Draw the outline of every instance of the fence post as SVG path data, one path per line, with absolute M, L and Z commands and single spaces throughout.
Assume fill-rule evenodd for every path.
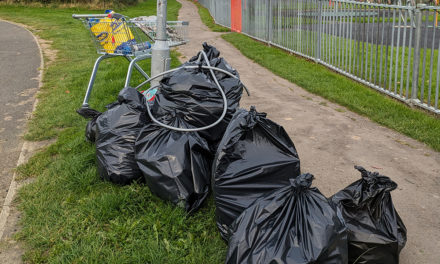
M 272 43 L 273 37 L 273 28 L 272 5 L 272 0 L 268 0 L 268 21 L 268 44 L 270 45 Z
M 213 18 L 215 23 L 217 23 L 216 20 L 217 14 L 216 10 L 217 12 L 217 6 L 216 1 L 211 2 L 213 3 L 212 7 L 213 6 L 212 14 L 211 14 Z
M 412 83 L 411 100 L 416 100 L 418 95 L 418 85 L 420 57 L 420 42 L 422 23 L 422 14 L 421 9 L 427 5 L 423 4 L 417 4 L 417 6 L 415 10 L 415 35 L 414 42 L 415 40 L 414 46 L 413 67 Z
M 321 44 L 322 26 L 322 1 L 320 0 L 318 0 L 318 32 L 316 46 L 317 44 L 317 51 L 315 59 L 315 63 L 316 62 L 320 61 L 321 55 Z
M 265 39 L 269 44 L 270 35 L 270 31 L 269 27 L 270 29 L 269 23 L 270 25 L 270 0 L 267 0 L 267 4 L 266 17 L 266 34 Z

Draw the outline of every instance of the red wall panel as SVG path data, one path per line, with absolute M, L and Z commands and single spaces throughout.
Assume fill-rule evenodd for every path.
M 237 32 L 241 32 L 242 26 L 242 0 L 231 0 L 231 30 Z

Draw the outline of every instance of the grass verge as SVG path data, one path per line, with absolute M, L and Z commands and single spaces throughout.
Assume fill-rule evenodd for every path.
M 211 15 L 208 9 L 204 7 L 199 3 L 193 0 L 191 1 L 196 5 L 198 9 L 198 13 L 202 21 L 211 31 L 216 32 L 230 32 L 230 29 L 227 28 L 216 24 L 214 19 Z
M 25 242 L 26 252 L 24 258 L 27 263 L 219 263 L 223 261 L 226 248 L 215 227 L 214 210 L 212 200 L 194 216 L 187 216 L 182 210 L 152 195 L 146 186 L 134 184 L 123 188 L 100 180 L 96 172 L 94 146 L 84 141 L 85 120 L 74 112 L 81 104 L 94 61 L 97 57 L 90 35 L 80 22 L 71 18 L 71 13 L 89 13 L 94 11 L 76 8 L 66 9 L 52 9 L 11 5 L 1 5 L 0 10 L 1 18 L 29 25 L 38 36 L 51 42 L 52 49 L 58 50 L 57 59 L 45 68 L 43 80 L 44 84 L 39 94 L 39 103 L 34 117 L 30 122 L 26 139 L 39 140 L 57 137 L 57 141 L 18 169 L 21 178 L 35 177 L 34 181 L 20 189 L 17 199 L 22 213 L 21 228 L 17 238 Z M 103 111 L 105 105 L 116 100 L 117 93 L 123 86 L 128 63 L 122 59 L 110 59 L 101 64 L 90 102 L 93 108 Z M 116 11 L 131 16 L 155 14 L 156 1 L 146 1 L 136 6 Z M 175 21 L 180 5 L 175 0 L 169 0 L 168 18 Z M 138 73 L 134 73 L 133 83 L 142 80 Z M 173 52 L 172 66 L 179 64 Z M 148 60 L 141 64 L 149 72 Z
M 393 47 L 386 45 L 374 44 L 354 39 L 323 34 L 321 37 L 321 45 L 322 53 L 320 57 L 322 61 L 327 63 L 352 74 L 373 84 L 383 87 L 389 91 L 404 97 L 411 97 L 412 81 L 414 60 L 412 60 L 410 55 L 414 53 L 414 48 L 404 47 Z M 438 50 L 424 49 L 420 50 L 420 57 L 419 64 L 421 68 L 418 76 L 418 98 L 433 107 L 436 96 L 436 85 L 438 77 L 435 75 L 438 65 L 434 66 L 438 60 Z M 300 51 L 313 57 L 316 52 L 316 45 L 314 45 L 318 40 L 316 34 L 312 31 L 303 30 L 299 31 L 292 31 L 282 34 L 283 30 L 273 31 L 273 38 L 272 42 L 292 50 Z M 431 68 L 434 74 L 430 83 L 429 75 Z M 425 67 L 423 67 L 424 57 L 426 57 Z
M 365 116 L 378 123 L 425 143 L 437 151 L 440 151 L 440 120 L 435 117 L 420 110 L 410 108 L 403 104 L 385 96 L 367 87 L 334 72 L 321 65 L 313 63 L 297 56 L 289 55 L 285 51 L 271 47 L 238 33 L 232 33 L 221 35 L 224 39 L 232 44 L 246 56 L 279 76 L 297 84 L 307 90 L 313 93 L 321 96 L 331 101 L 346 107 L 352 111 Z

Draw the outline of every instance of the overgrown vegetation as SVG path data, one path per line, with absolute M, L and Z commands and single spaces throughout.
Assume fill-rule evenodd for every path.
M 221 239 L 215 225 L 212 199 L 195 215 L 189 216 L 181 209 L 152 195 L 147 186 L 135 184 L 121 187 L 100 180 L 96 170 L 94 146 L 84 140 L 85 120 L 75 112 L 81 103 L 94 61 L 97 55 L 89 34 L 80 22 L 71 18 L 71 13 L 90 13 L 90 10 L 76 8 L 52 9 L 11 5 L 1 5 L 0 17 L 31 26 L 35 34 L 52 42 L 52 49 L 59 50 L 57 60 L 45 67 L 44 84 L 39 95 L 39 103 L 35 115 L 29 125 L 29 132 L 25 137 L 31 141 L 57 137 L 56 143 L 39 153 L 26 164 L 18 169 L 21 178 L 36 178 L 33 182 L 20 189 L 17 200 L 22 213 L 21 228 L 17 239 L 25 242 L 26 250 L 24 258 L 27 263 L 217 263 L 224 261 L 226 245 Z M 105 111 L 105 105 L 116 100 L 117 93 L 123 86 L 128 63 L 121 58 L 106 60 L 101 64 L 90 102 L 91 107 Z M 116 11 L 130 16 L 151 15 L 155 13 L 156 1 L 146 1 L 136 6 Z M 180 5 L 174 0 L 168 0 L 168 18 L 175 21 Z M 140 75 L 134 72 L 133 83 L 141 81 Z M 144 69 L 149 73 L 149 60 L 142 63 Z M 179 65 L 174 52 L 172 58 L 173 67 Z
M 238 33 L 222 34 L 223 38 L 232 44 L 246 56 L 278 75 L 296 84 L 313 93 L 321 96 L 331 101 L 342 105 L 355 112 L 365 116 L 378 123 L 393 129 L 415 139 L 425 143 L 437 151 L 440 151 L 440 120 L 432 115 L 420 110 L 410 108 L 402 103 L 389 98 L 365 86 L 332 71 L 323 66 L 293 55 L 290 55 L 286 52 L 277 48 L 271 47 Z
M 55 6 L 74 7 L 76 6 L 85 8 L 85 6 L 95 8 L 100 8 L 104 9 L 109 8 L 118 8 L 126 6 L 132 6 L 144 1 L 152 1 L 150 0 L 7 0 L 5 1 L 7 4 L 26 5 L 36 5 L 49 6 L 53 7 Z

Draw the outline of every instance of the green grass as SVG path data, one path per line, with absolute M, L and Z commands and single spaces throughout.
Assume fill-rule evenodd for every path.
M 146 186 L 137 184 L 121 187 L 100 180 L 96 170 L 94 147 L 83 139 L 86 121 L 75 112 L 81 104 L 94 61 L 97 55 L 89 34 L 80 22 L 71 18 L 71 13 L 88 13 L 92 11 L 81 9 L 54 9 L 1 5 L 0 10 L 1 18 L 29 25 L 33 28 L 33 32 L 42 38 L 52 42 L 52 48 L 58 50 L 57 60 L 45 68 L 42 88 L 39 95 L 39 104 L 26 136 L 30 140 L 39 140 L 57 137 L 56 143 L 36 155 L 26 165 L 17 168 L 21 178 L 35 178 L 33 182 L 20 189 L 17 199 L 19 208 L 22 213 L 21 230 L 17 237 L 25 246 L 24 260 L 29 263 L 219 263 L 224 260 L 226 245 L 221 239 L 215 225 L 213 204 L 212 199 L 195 215 L 189 216 L 182 210 L 152 195 Z M 90 102 L 91 107 L 103 110 L 105 105 L 116 100 L 117 93 L 123 86 L 128 63 L 122 59 L 111 59 L 103 62 L 98 74 Z M 116 11 L 131 16 L 155 14 L 156 2 L 150 0 L 133 7 Z M 175 20 L 180 6 L 175 0 L 169 0 L 169 20 Z M 143 79 L 136 73 L 133 77 L 133 84 Z M 172 67 L 179 64 L 173 52 Z M 143 67 L 149 72 L 148 62 L 144 62 Z
M 295 56 L 289 55 L 285 52 L 279 49 L 271 47 L 238 33 L 229 33 L 221 36 L 226 40 L 232 44 L 246 56 L 280 76 L 296 84 L 313 93 L 346 107 L 355 112 L 365 116 L 378 123 L 388 127 L 427 144 L 435 150 L 440 152 L 440 120 L 435 117 L 420 110 L 412 109 L 401 103 L 347 78 L 329 70 L 323 66 Z
M 228 32 L 231 30 L 227 28 L 216 24 L 208 9 L 204 7 L 199 3 L 193 0 L 191 1 L 197 6 L 199 15 L 202 21 L 211 31 L 216 32 Z
M 378 86 L 405 97 L 410 97 L 412 88 L 413 64 L 413 60 L 414 48 L 409 48 L 406 43 L 405 47 L 393 47 L 354 40 L 347 38 L 323 34 L 321 37 L 321 60 Z M 422 97 L 421 91 L 423 90 L 423 101 L 431 106 L 435 106 L 437 75 L 436 77 L 438 55 L 438 51 L 429 49 L 421 49 L 420 53 L 418 87 L 418 100 Z M 313 57 L 317 57 L 317 33 L 304 30 L 288 30 L 283 34 L 274 30 L 273 35 L 272 42 L 287 48 Z M 431 85 L 429 82 L 429 78 L 430 66 L 433 70 Z M 423 69 L 423 60 L 425 51 L 427 60 Z M 373 38 L 370 33 L 369 39 Z M 432 61 L 430 58 L 432 54 Z

